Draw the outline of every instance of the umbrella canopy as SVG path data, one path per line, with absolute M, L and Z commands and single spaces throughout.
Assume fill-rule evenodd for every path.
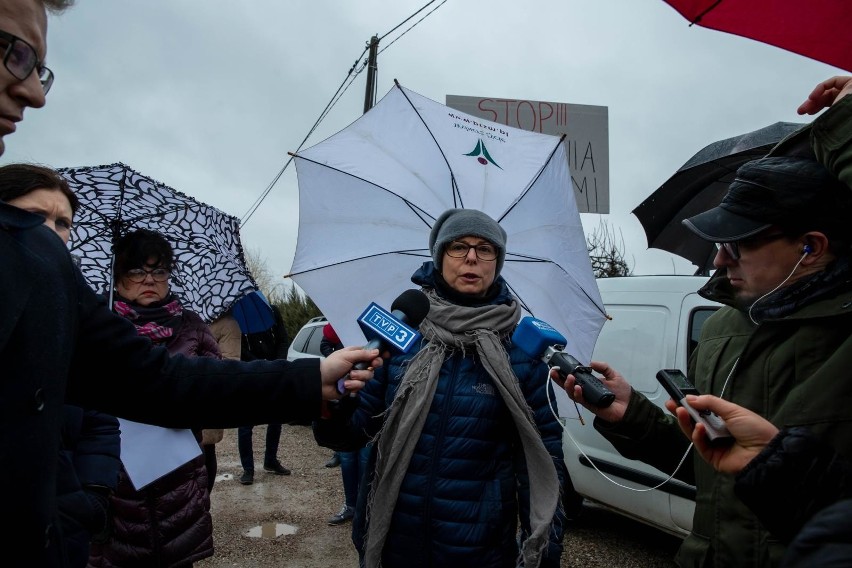
M 776 143 L 804 125 L 798 123 L 778 122 L 761 129 L 715 142 L 702 149 L 686 162 L 680 169 L 631 212 L 640 220 L 646 234 L 649 247 L 668 251 L 689 260 L 698 267 L 697 274 L 708 274 L 712 270 L 716 249 L 714 243 L 702 240 L 681 224 L 682 220 L 705 211 L 719 204 L 724 196 L 739 167 L 745 162 L 765 156 Z
M 276 322 L 270 305 L 263 293 L 258 290 L 246 294 L 232 305 L 232 315 L 236 320 L 243 334 L 250 334 L 263 332 L 273 327 Z
M 295 155 L 299 188 L 299 223 L 297 247 L 290 276 L 304 289 L 333 325 L 344 344 L 365 343 L 356 319 L 372 301 L 387 309 L 401 292 L 412 287 L 410 277 L 431 256 L 428 250 L 429 233 L 436 218 L 448 208 L 471 208 L 483 211 L 499 222 L 508 234 L 507 252 L 502 275 L 528 314 L 549 322 L 568 338 L 566 350 L 587 364 L 605 317 L 575 200 L 564 138 L 516 129 L 456 111 L 396 84 L 379 103 L 346 128 L 322 142 Z
M 196 312 L 207 322 L 214 320 L 236 300 L 257 287 L 246 265 L 240 238 L 238 219 L 139 173 L 121 163 L 59 170 L 81 202 L 76 215 L 70 243 L 71 252 L 80 258 L 81 269 L 90 285 L 100 293 L 112 295 L 113 239 L 132 230 L 143 228 L 156 231 L 164 236 L 174 248 L 176 264 L 171 280 L 172 289 L 186 307 Z
M 852 72 L 852 35 L 848 32 L 852 26 L 852 11 L 848 0 L 745 0 L 724 2 L 720 0 L 664 0 L 692 24 L 753 39 L 847 70 Z

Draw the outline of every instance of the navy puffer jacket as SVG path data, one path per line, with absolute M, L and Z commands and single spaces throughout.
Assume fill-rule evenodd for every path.
M 442 366 L 435 396 L 401 488 L 383 554 L 383 568 L 454 567 L 515 567 L 519 556 L 518 530 L 528 531 L 529 484 L 523 451 L 512 418 L 495 385 L 473 352 L 453 354 Z M 534 416 L 546 448 L 552 456 L 561 485 L 566 477 L 562 446 L 562 429 L 549 407 L 546 389 L 550 389 L 550 400 L 555 400 L 546 365 L 525 355 L 506 341 L 511 364 Z M 393 400 L 408 362 L 423 345 L 418 345 L 408 354 L 390 357 L 361 392 L 360 403 L 351 419 L 349 432 L 360 434 L 363 443 L 381 428 L 382 416 Z M 551 541 L 541 566 L 559 567 L 565 518 L 560 510 L 554 520 Z M 366 530 L 365 519 L 367 483 L 362 484 L 353 531 L 353 539 L 360 550 Z M 427 261 L 412 279 L 415 283 L 429 285 L 434 282 L 432 263 Z M 504 281 L 498 278 L 499 294 L 489 303 L 506 303 L 512 300 Z

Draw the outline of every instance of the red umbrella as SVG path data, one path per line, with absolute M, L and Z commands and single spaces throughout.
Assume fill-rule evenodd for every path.
M 846 0 L 664 0 L 692 24 L 753 39 L 847 70 L 852 70 L 852 4 Z

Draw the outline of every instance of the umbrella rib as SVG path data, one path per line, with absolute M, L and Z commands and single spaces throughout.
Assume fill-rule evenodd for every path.
M 502 215 L 497 220 L 498 222 L 502 221 L 520 202 L 526 194 L 530 191 L 532 187 L 541 176 L 553 158 L 557 150 L 563 142 L 567 135 L 564 133 L 560 136 L 559 140 L 532 180 L 528 183 L 526 187 L 518 196 Z
M 458 187 L 456 177 L 444 152 L 428 125 L 407 94 L 397 79 L 394 79 L 394 83 L 415 113 L 434 142 L 437 149 L 444 160 L 450 175 L 452 190 L 453 188 L 453 202 L 456 207 L 464 208 L 464 203 L 461 196 L 461 192 Z
M 693 24 L 697 24 L 701 25 L 700 23 L 703 17 L 715 8 L 720 4 L 722 0 L 716 0 L 699 14 L 695 16 L 694 20 L 690 21 L 690 28 Z
M 257 285 L 247 267 L 239 234 L 239 219 L 136 171 L 121 163 L 109 165 L 57 170 L 67 179 L 70 186 L 80 189 L 81 210 L 86 212 L 86 220 L 75 224 L 70 250 L 83 251 L 82 266 L 85 277 L 97 288 L 105 286 L 112 298 L 112 281 L 115 257 L 112 249 L 116 238 L 125 232 L 138 227 L 158 231 L 172 244 L 175 251 L 176 269 L 173 274 L 173 282 L 183 300 L 205 320 L 209 322 L 230 306 L 247 288 L 256 289 Z
M 285 278 L 306 274 L 314 271 L 342 265 L 363 260 L 369 258 L 375 258 L 395 254 L 425 258 L 432 258 L 427 249 L 409 249 L 407 250 L 398 250 L 366 255 L 345 260 L 334 262 L 295 272 L 291 272 L 282 276 Z
M 507 252 L 507 257 L 504 262 L 549 263 L 556 267 L 566 275 L 592 304 L 600 311 L 602 315 L 607 316 L 607 312 L 603 306 L 599 305 L 597 301 L 589 295 L 576 279 L 571 272 L 566 271 L 562 266 L 550 259 L 512 252 Z M 521 297 L 506 279 L 507 284 L 514 294 L 520 301 Z M 535 316 L 531 310 L 527 309 L 527 311 Z
M 330 170 L 360 181 L 392 195 L 403 201 L 424 223 L 431 227 L 427 219 L 434 221 L 434 217 L 411 201 L 407 199 L 390 189 L 364 178 L 345 171 L 338 168 L 297 154 L 293 154 L 294 157 L 314 164 L 326 168 Z

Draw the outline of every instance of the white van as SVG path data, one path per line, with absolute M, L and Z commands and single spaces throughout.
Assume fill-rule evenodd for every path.
M 608 362 L 626 378 L 634 388 L 662 407 L 669 396 L 656 379 L 656 372 L 664 368 L 677 368 L 686 372 L 688 356 L 696 344 L 704 321 L 721 306 L 703 298 L 695 292 L 708 281 L 707 276 L 634 276 L 598 279 L 597 283 L 607 312 L 613 318 L 604 324 L 593 354 L 593 359 Z M 677 536 L 685 536 L 691 531 L 695 493 L 694 486 L 675 480 L 665 481 L 672 472 L 662 472 L 641 462 L 624 458 L 592 426 L 594 415 L 580 406 L 580 413 L 585 425 L 573 414 L 573 403 L 567 417 L 563 446 L 567 465 L 575 491 L 584 498 Z M 623 486 L 642 490 L 636 492 Z

